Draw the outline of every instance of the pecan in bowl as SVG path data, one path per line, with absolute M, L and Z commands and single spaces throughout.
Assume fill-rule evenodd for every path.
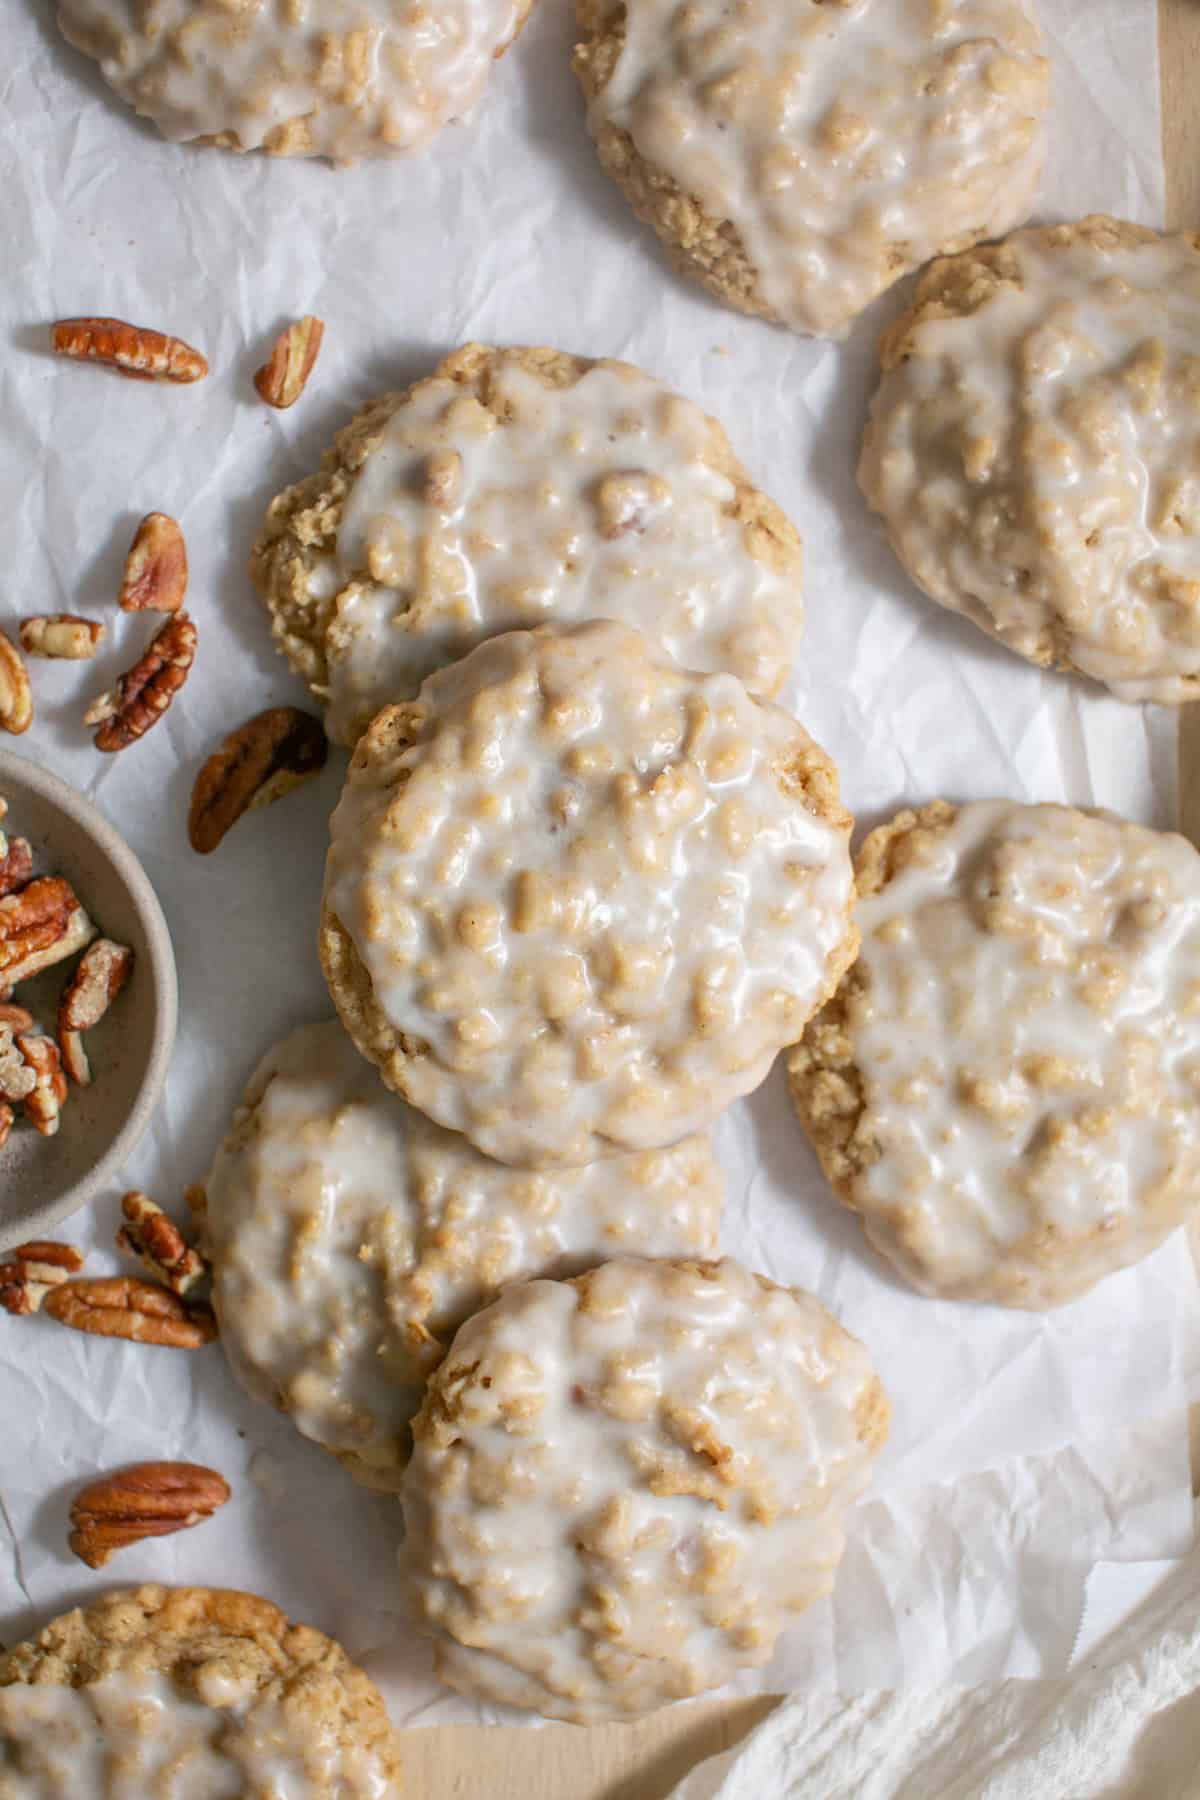
M 0 751 L 0 792 L 8 802 L 0 854 L 0 1086 L 0 1263 L 24 1242 L 58 1238 L 57 1226 L 96 1195 L 119 1189 L 118 1174 L 149 1121 L 165 1076 L 176 1026 L 176 980 L 169 934 L 154 892 L 134 854 L 99 811 L 52 772 L 14 752 Z M 125 950 L 132 953 L 132 971 L 120 992 Z

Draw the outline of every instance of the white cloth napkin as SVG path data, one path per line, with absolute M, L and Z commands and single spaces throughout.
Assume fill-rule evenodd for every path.
M 735 1751 L 698 1766 L 674 1791 L 669 1800 L 1197 1800 L 1200 1795 L 1200 1556 L 1199 1552 L 1171 1568 L 1148 1599 L 1058 1680 L 990 1682 L 975 1688 L 881 1691 L 846 1699 L 831 1693 L 792 1696 Z

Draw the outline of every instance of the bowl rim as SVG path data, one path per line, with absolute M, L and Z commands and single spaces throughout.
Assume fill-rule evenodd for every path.
M 29 1237 L 31 1229 L 57 1225 L 80 1211 L 135 1149 L 151 1122 L 170 1064 L 178 1023 L 178 977 L 169 927 L 152 883 L 132 849 L 99 809 L 66 781 L 29 757 L 0 747 L 0 791 L 7 779 L 22 785 L 58 809 L 98 847 L 128 891 L 144 931 L 149 951 L 151 985 L 155 1002 L 149 1053 L 136 1099 L 122 1128 L 90 1170 L 58 1195 L 25 1215 L 23 1223 L 10 1229 L 0 1225 L 0 1252 Z

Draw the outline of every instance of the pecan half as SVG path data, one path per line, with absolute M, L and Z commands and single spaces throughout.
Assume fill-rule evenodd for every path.
M 120 1276 L 67 1282 L 48 1296 L 43 1309 L 60 1323 L 89 1334 L 191 1350 L 211 1342 L 217 1336 L 217 1324 L 211 1308 L 196 1303 L 189 1305 L 167 1289 L 135 1278 Z
M 24 734 L 33 720 L 32 694 L 27 671 L 20 653 L 6 634 L 0 630 L 0 728 L 14 735 Z
M 0 985 L 10 988 L 84 948 L 97 935 L 94 927 L 68 882 L 56 876 L 36 879 L 16 892 L 0 897 Z
M 38 1311 L 52 1288 L 61 1284 L 84 1266 L 84 1256 L 73 1246 L 46 1241 L 33 1241 L 21 1245 L 11 1252 L 8 1260 L 0 1264 L 0 1306 L 13 1315 L 26 1316 Z
M 107 938 L 98 938 L 89 946 L 64 990 L 59 1006 L 59 1021 L 66 1029 L 85 1031 L 93 1029 L 101 1020 L 125 985 L 133 965 L 133 952 L 127 947 Z
M 140 1259 L 156 1277 L 178 1295 L 185 1296 L 208 1276 L 208 1268 L 199 1253 L 190 1246 L 177 1225 L 150 1197 L 139 1191 L 130 1191 L 122 1198 L 122 1214 L 126 1222 L 117 1233 L 117 1245 Z
M 68 1542 L 73 1553 L 91 1569 L 103 1567 L 115 1550 L 152 1537 L 168 1535 L 204 1522 L 231 1497 L 230 1486 L 217 1471 L 189 1463 L 160 1461 L 135 1464 L 91 1482 L 75 1497 L 70 1510 L 71 1532 Z
M 233 824 L 247 811 L 267 805 L 321 773 L 329 750 L 323 726 L 317 718 L 296 708 L 284 706 L 266 710 L 231 732 L 200 769 L 193 788 L 189 813 L 189 839 L 194 850 L 203 855 L 214 851 Z
M 94 741 L 97 749 L 105 753 L 119 752 L 139 740 L 165 713 L 190 672 L 196 649 L 196 627 L 188 615 L 180 612 L 167 620 L 140 661 L 118 681 L 117 688 L 102 696 L 85 714 L 85 724 L 99 726 Z
M 136 531 L 125 561 L 119 603 L 121 610 L 128 612 L 148 610 L 176 614 L 183 606 L 188 580 L 188 564 L 185 539 L 178 522 L 168 515 L 154 511 L 143 518 Z
M 107 938 L 99 938 L 90 945 L 65 986 L 58 1007 L 58 1036 L 64 1064 L 72 1080 L 83 1087 L 91 1083 L 90 1067 L 81 1034 L 92 1029 L 98 1024 L 126 983 L 133 966 L 133 951 Z
M 24 1115 L 40 1134 L 47 1137 L 56 1135 L 60 1127 L 61 1113 L 68 1091 L 57 1044 L 50 1038 L 38 1032 L 16 1037 L 16 1046 L 35 1077 L 34 1086 L 22 1102 Z
M 58 321 L 52 328 L 52 350 L 70 359 L 97 362 L 133 379 L 148 380 L 160 379 L 176 383 L 192 383 L 208 374 L 208 362 L 200 352 L 174 336 L 107 317 L 82 317 Z
M 62 613 L 26 616 L 20 624 L 20 642 L 27 654 L 45 658 L 83 660 L 93 657 L 104 635 L 105 628 L 102 622 L 87 619 L 81 616 Z
M 3 838 L 3 852 L 0 856 L 0 899 L 26 886 L 33 877 L 33 858 L 30 844 L 23 838 Z
M 314 366 L 322 343 L 324 328 L 322 320 L 311 315 L 306 315 L 287 326 L 275 340 L 267 363 L 255 373 L 254 384 L 259 396 L 268 404 L 278 409 L 285 409 L 293 405 L 303 391 Z

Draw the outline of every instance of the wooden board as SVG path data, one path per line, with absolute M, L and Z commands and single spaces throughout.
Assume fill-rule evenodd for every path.
M 554 1726 L 541 1730 L 450 1727 L 406 1732 L 407 1793 L 422 1800 L 663 1800 L 693 1764 L 737 1742 L 770 1711 L 775 1701 L 765 1700 L 703 1703 L 670 1709 L 633 1726 L 582 1728 Z M 1168 177 L 1168 223 L 1200 229 L 1200 0 L 1159 0 L 1163 72 L 1164 144 Z M 1195 842 L 1200 831 L 1200 708 L 1186 708 L 1181 745 L 1182 810 L 1185 827 Z

